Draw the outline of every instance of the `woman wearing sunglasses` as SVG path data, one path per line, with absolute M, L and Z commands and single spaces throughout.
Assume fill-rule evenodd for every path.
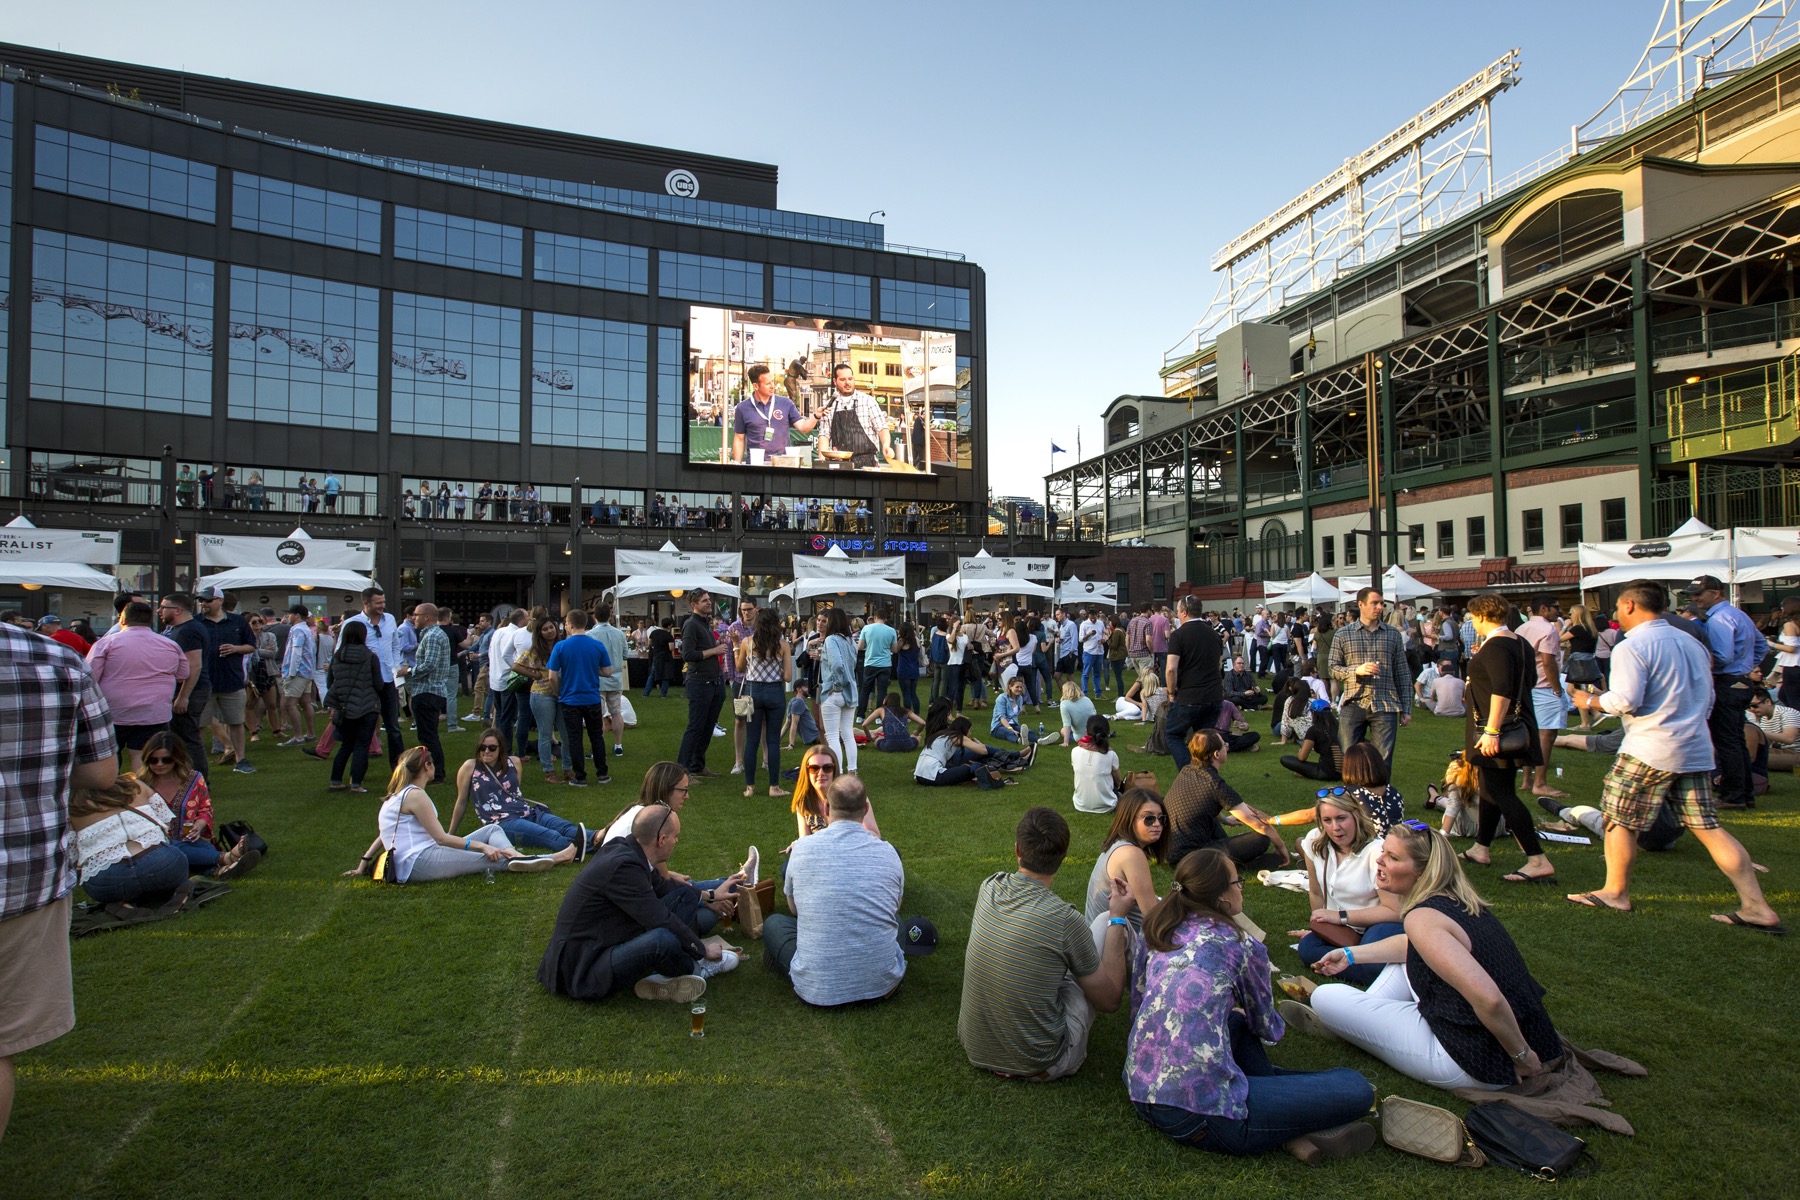
M 457 793 L 448 829 L 453 835 L 471 802 L 483 825 L 497 825 L 514 845 L 539 846 L 551 852 L 556 862 L 582 861 L 600 845 L 601 839 L 579 824 L 568 821 L 550 812 L 544 805 L 528 801 L 523 795 L 521 777 L 522 759 L 505 756 L 499 731 L 491 726 L 479 736 L 475 756 L 460 766 L 456 779 Z
M 383 847 L 394 854 L 400 883 L 417 883 L 449 879 L 499 867 L 516 873 L 550 870 L 558 860 L 548 856 L 521 856 L 499 825 L 489 824 L 460 839 L 442 828 L 433 801 L 426 791 L 434 776 L 434 766 L 428 749 L 416 746 L 403 752 L 389 782 L 388 794 L 378 811 L 378 836 L 348 876 L 369 875 Z M 574 856 L 572 846 L 559 861 L 567 861 Z
M 1157 793 L 1145 788 L 1131 788 L 1120 797 L 1103 847 L 1090 876 L 1084 916 L 1091 924 L 1109 916 L 1108 904 L 1114 879 L 1124 884 L 1135 905 L 1127 917 L 1134 930 L 1142 927 L 1144 917 L 1158 902 L 1150 867 L 1151 862 L 1164 862 L 1168 841 L 1163 804 Z M 1097 936 L 1104 937 L 1106 924 L 1096 924 Z
M 1299 940 L 1298 952 L 1302 962 L 1317 965 L 1336 946 L 1368 946 L 1404 931 L 1400 921 L 1401 896 L 1382 893 L 1374 878 L 1383 840 L 1373 819 L 1363 804 L 1340 787 L 1320 797 L 1316 806 L 1317 828 L 1300 840 L 1300 849 L 1305 862 L 1311 915 L 1308 929 L 1288 931 Z M 1366 986 L 1376 981 L 1381 966 L 1364 961 L 1335 973 L 1346 982 Z M 1354 750 L 1370 746 L 1358 743 Z
M 829 823 L 827 793 L 840 772 L 837 757 L 833 749 L 823 745 L 812 745 L 802 759 L 800 772 L 791 805 L 797 824 L 797 840 L 823 830 Z M 870 803 L 862 821 L 863 827 L 876 838 L 882 837 Z
M 245 838 L 223 854 L 213 842 L 215 832 L 213 809 L 206 778 L 194 769 L 184 745 L 168 732 L 157 732 L 146 741 L 143 750 L 145 772 L 140 780 L 162 801 L 172 815 L 168 842 L 187 857 L 190 874 L 207 874 L 220 879 L 238 878 L 260 862 L 260 852 L 250 848 Z
M 1534 980 L 1510 935 L 1469 882 L 1449 841 L 1421 821 L 1409 819 L 1395 826 L 1385 838 L 1374 876 L 1380 891 L 1404 896 L 1404 938 L 1332 950 L 1315 965 L 1328 976 L 1365 963 L 1389 963 L 1367 991 L 1336 984 L 1321 986 L 1313 994 L 1310 1007 L 1284 1000 L 1282 1014 L 1312 1031 L 1349 1041 L 1411 1078 L 1445 1090 L 1460 1088 L 1503 1089 L 1539 1072 L 1562 1053 L 1560 1039 L 1543 1004 L 1544 988 Z
M 1130 1098 L 1144 1120 L 1181 1145 L 1223 1154 L 1253 1155 L 1281 1146 L 1306 1163 L 1358 1154 L 1374 1145 L 1375 1129 L 1359 1119 L 1369 1111 L 1375 1092 L 1363 1075 L 1346 1067 L 1310 1073 L 1273 1066 L 1262 1043 L 1281 1040 L 1286 1028 L 1272 996 L 1270 965 L 1265 947 L 1233 923 L 1243 907 L 1241 869 L 1221 850 L 1203 849 L 1186 856 L 1176 868 L 1173 890 L 1147 914 L 1133 957 L 1130 995 L 1132 1020 L 1123 1072 Z

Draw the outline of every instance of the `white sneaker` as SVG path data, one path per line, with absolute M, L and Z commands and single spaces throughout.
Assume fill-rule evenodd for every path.
M 634 987 L 634 994 L 639 998 L 649 1000 L 663 1000 L 681 1003 L 691 1003 L 705 994 L 706 982 L 700 975 L 692 974 L 672 977 L 660 974 L 651 974 L 639 980 Z
M 713 737 L 717 738 L 726 736 L 726 731 L 721 727 L 716 724 L 713 733 Z
M 550 870 L 556 865 L 553 856 L 547 855 L 525 856 L 508 859 L 506 868 L 509 872 L 520 873 L 532 873 Z
M 742 866 L 741 871 L 745 878 L 744 887 L 755 887 L 759 879 L 759 851 L 755 845 L 750 845 L 747 857 Z
M 741 763 L 735 763 L 728 774 L 738 775 L 743 773 L 743 767 Z
M 717 975 L 727 973 L 735 969 L 739 963 L 739 956 L 733 950 L 724 950 L 719 961 L 702 959 L 697 962 L 695 970 L 698 977 L 703 980 L 709 979 Z

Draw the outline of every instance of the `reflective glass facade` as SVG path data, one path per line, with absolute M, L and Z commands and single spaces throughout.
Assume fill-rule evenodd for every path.
M 31 300 L 31 396 L 37 399 L 210 417 L 215 278 L 210 261 L 37 229 L 33 242 L 33 288 Z
M 233 173 L 232 227 L 376 254 L 381 251 L 381 205 L 374 200 L 243 173 Z
M 865 320 L 871 317 L 870 283 L 867 277 L 840 273 L 776 266 L 774 270 L 774 307 L 779 310 L 793 312 L 813 312 Z
M 881 316 L 884 321 L 928 328 L 967 330 L 970 326 L 970 297 L 968 289 L 888 279 L 883 278 L 880 287 Z
M 397 433 L 482 440 L 515 440 L 519 432 L 520 346 L 520 310 L 397 292 L 392 301 L 392 351 L 391 356 L 392 430 Z
M 535 313 L 533 331 L 532 402 L 532 440 L 592 448 L 643 451 L 646 447 L 647 327 L 638 324 L 542 313 Z
M 657 362 L 657 450 L 666 453 L 679 453 L 683 450 L 685 373 L 683 336 L 680 330 L 665 327 L 657 330 L 658 357 Z
M 14 137 L 13 133 L 15 93 L 12 83 L 0 83 L 0 279 L 11 280 L 12 199 Z M 0 306 L 0 365 L 8 362 L 11 305 Z M 8 392 L 7 371 L 0 368 L 0 447 L 5 443 Z
M 659 257 L 659 293 L 666 297 L 711 302 L 759 309 L 764 306 L 763 269 L 761 264 L 739 260 L 662 250 Z
M 373 431 L 377 428 L 379 303 L 376 289 L 296 275 L 236 266 L 231 269 L 231 318 L 228 331 L 229 413 L 234 418 L 294 424 L 327 424 L 334 428 Z
M 518 277 L 522 273 L 523 233 L 518 227 L 396 205 L 395 212 L 394 253 L 396 257 Z
M 217 172 L 212 166 L 39 124 L 35 130 L 35 175 L 37 187 L 209 223 L 215 216 Z
M 648 249 L 592 239 L 537 231 L 534 235 L 534 278 L 589 287 L 642 294 L 648 291 L 649 253 Z

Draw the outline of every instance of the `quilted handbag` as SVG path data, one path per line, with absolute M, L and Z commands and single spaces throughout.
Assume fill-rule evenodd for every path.
M 1446 1109 L 1397 1096 L 1383 1098 L 1380 1107 L 1380 1123 L 1383 1139 L 1390 1147 L 1444 1164 L 1471 1168 L 1485 1165 L 1486 1159 L 1482 1151 L 1476 1146 L 1462 1120 Z

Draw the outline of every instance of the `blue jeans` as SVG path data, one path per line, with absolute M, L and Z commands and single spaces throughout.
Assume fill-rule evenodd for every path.
M 1385 964 L 1370 963 L 1352 965 L 1331 980 L 1366 987 L 1373 983 Z M 1309 932 L 1299 941 L 1298 952 L 1300 960 L 1309 967 L 1334 948 L 1315 933 Z M 1364 932 L 1361 944 L 1368 945 L 1405 932 L 1403 925 L 1397 922 L 1384 922 L 1368 927 Z
M 221 853 L 212 843 L 205 841 L 192 842 L 178 841 L 172 843 L 187 859 L 190 874 L 209 874 L 216 868 L 221 857 Z
M 554 732 L 562 726 L 557 697 L 532 693 L 529 699 L 529 706 L 537 731 L 538 753 L 543 770 L 548 773 L 556 768 L 556 755 L 554 745 Z M 561 769 L 566 772 L 572 769 L 567 739 L 565 739 L 560 762 Z
M 778 787 L 780 772 L 780 736 L 785 710 L 785 690 L 783 684 L 772 682 L 751 682 L 745 688 L 754 706 L 747 723 L 744 754 L 744 780 L 746 787 L 754 787 L 759 748 L 765 749 L 766 769 L 770 787 Z
M 1346 752 L 1359 741 L 1369 740 L 1382 754 L 1391 767 L 1397 736 L 1399 713 L 1372 713 L 1355 704 L 1343 704 L 1339 712 L 1339 726 L 1340 748 Z
M 909 711 L 920 712 L 917 690 L 917 676 L 904 676 L 895 678 L 897 683 L 903 703 Z
M 1004 727 L 996 726 L 991 728 L 989 732 L 992 738 L 1014 744 L 1035 744 L 1037 740 L 1036 732 L 1025 727 L 1021 717 L 1020 732 L 1024 734 L 1024 741 L 1012 731 Z
M 117 863 L 90 876 L 81 886 L 96 903 L 134 902 L 147 897 L 158 903 L 189 877 L 189 859 L 180 849 L 166 843 L 145 850 L 134 858 Z
M 695 962 L 682 948 L 674 933 L 664 927 L 643 933 L 622 944 L 605 950 L 610 970 L 610 984 L 605 994 L 610 995 L 632 987 L 637 981 L 650 974 L 683 975 L 693 973 Z
M 541 806 L 533 805 L 527 817 L 503 819 L 497 823 L 515 847 L 530 845 L 543 847 L 553 853 L 559 852 L 575 842 L 582 834 L 579 826 L 553 814 Z
M 1164 723 L 1165 744 L 1177 770 L 1183 769 L 1192 759 L 1186 744 L 1194 731 L 1215 726 L 1220 712 L 1220 702 L 1202 704 L 1185 704 L 1171 703 L 1167 708 Z
M 1081 681 L 1083 693 L 1099 696 L 1104 694 L 1106 674 L 1106 660 L 1103 653 L 1083 653 L 1082 658 L 1082 670 Z
M 1360 1073 L 1345 1067 L 1316 1072 L 1296 1071 L 1275 1067 L 1239 1012 L 1230 1017 L 1233 1057 L 1248 1079 L 1247 1117 L 1239 1118 L 1194 1114 L 1172 1106 L 1135 1102 L 1140 1117 L 1183 1145 L 1225 1154 L 1252 1155 L 1277 1147 L 1294 1138 L 1344 1124 L 1369 1113 L 1375 1090 Z

